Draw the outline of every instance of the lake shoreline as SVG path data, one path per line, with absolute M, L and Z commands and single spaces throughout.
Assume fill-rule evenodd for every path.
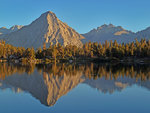
M 112 57 L 110 58 L 106 57 L 103 57 L 99 58 L 67 58 L 61 59 L 63 58 L 55 59 L 51 58 L 51 59 L 46 58 L 44 59 L 29 59 L 25 58 L 15 59 L 0 59 L 0 62 L 5 62 L 16 63 L 29 64 L 27 63 L 40 64 L 44 64 L 59 63 L 87 63 L 87 62 L 91 63 L 89 62 L 93 63 L 91 62 L 96 63 L 114 63 L 129 64 L 150 64 L 150 58 L 145 57 L 145 58 L 125 57 L 120 59 L 118 58 Z

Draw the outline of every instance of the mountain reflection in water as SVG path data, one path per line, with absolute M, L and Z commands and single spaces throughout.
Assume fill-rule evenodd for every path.
M 47 106 L 53 106 L 59 98 L 66 94 L 74 88 L 79 84 L 81 83 L 86 84 L 93 88 L 95 88 L 100 91 L 104 93 L 110 93 L 110 94 L 116 91 L 121 91 L 127 87 L 129 87 L 133 85 L 138 85 L 147 88 L 149 91 L 150 87 L 150 66 L 148 65 L 122 65 L 116 64 L 118 65 L 102 64 L 92 64 L 94 63 L 88 64 L 63 64 L 35 65 L 23 65 L 15 64 L 1 63 L 0 66 L 0 88 L 3 89 L 9 88 L 16 92 L 24 91 L 29 93 L 43 104 Z

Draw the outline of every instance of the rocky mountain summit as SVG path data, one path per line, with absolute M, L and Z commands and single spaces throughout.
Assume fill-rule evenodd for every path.
M 37 48 L 43 45 L 43 43 L 46 43 L 48 46 L 51 42 L 51 44 L 57 44 L 59 43 L 63 45 L 64 46 L 71 44 L 71 45 L 75 45 L 79 47 L 83 45 L 82 44 L 81 39 L 84 39 L 84 37 L 76 32 L 75 30 L 70 27 L 65 23 L 64 23 L 58 19 L 54 13 L 50 11 L 48 11 L 40 16 L 39 18 L 34 21 L 29 25 L 25 26 L 19 30 L 15 32 L 10 33 L 2 36 L 0 36 L 1 39 L 5 39 L 6 41 L 6 42 L 18 47 L 22 47 L 22 46 L 26 48 L 28 47 L 32 47 Z

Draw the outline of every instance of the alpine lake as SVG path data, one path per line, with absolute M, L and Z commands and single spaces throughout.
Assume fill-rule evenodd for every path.
M 74 63 L 48 64 L 34 64 L 26 65 L 6 63 L 0 63 L 0 113 L 150 113 L 150 65 L 146 64 L 120 64 L 98 63 L 82 63 L 78 64 Z

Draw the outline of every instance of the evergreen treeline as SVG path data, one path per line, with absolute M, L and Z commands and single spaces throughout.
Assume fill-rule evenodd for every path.
M 137 40 L 135 40 L 135 42 L 124 44 L 126 43 L 118 44 L 117 41 L 112 42 L 112 41 L 109 42 L 107 41 L 103 44 L 95 42 L 94 43 L 90 42 L 84 44 L 83 47 L 78 48 L 77 46 L 72 45 L 68 45 L 64 47 L 59 44 L 51 46 L 53 45 L 51 45 L 47 48 L 46 49 L 46 44 L 43 44 L 43 48 L 39 48 L 36 50 L 33 49 L 35 48 L 28 48 L 26 49 L 22 47 L 15 47 L 9 44 L 6 44 L 5 41 L 0 41 L 0 58 L 15 59 L 23 58 L 30 59 L 51 59 L 51 58 L 55 59 L 76 58 L 91 58 L 110 57 L 122 58 L 125 57 L 139 57 L 137 58 L 146 57 L 150 57 L 150 40 L 148 41 L 147 41 L 144 39 L 143 38 L 140 42 Z

